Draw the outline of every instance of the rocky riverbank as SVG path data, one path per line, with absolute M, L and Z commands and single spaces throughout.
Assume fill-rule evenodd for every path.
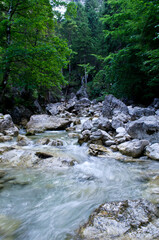
M 62 139 L 54 139 L 47 137 L 39 138 L 35 143 L 34 136 L 43 132 L 48 131 L 66 130 L 70 139 L 78 139 L 78 145 L 88 145 L 88 155 L 100 158 L 110 158 L 110 166 L 111 164 L 111 159 L 115 159 L 126 164 L 131 163 L 147 164 L 155 161 L 159 161 L 159 100 L 155 99 L 154 103 L 150 106 L 146 108 L 134 106 L 126 106 L 123 102 L 111 95 L 106 96 L 104 102 L 97 103 L 96 101 L 91 101 L 87 98 L 82 98 L 78 100 L 74 94 L 68 102 L 61 102 L 47 105 L 45 113 L 41 114 L 32 115 L 29 121 L 23 118 L 23 125 L 26 129 L 26 133 L 21 131 L 19 126 L 15 126 L 10 115 L 0 115 L 0 162 L 1 166 L 21 168 L 64 169 L 72 167 L 79 163 L 75 158 L 66 156 L 58 149 L 66 144 Z M 151 204 L 142 200 L 107 203 L 96 210 L 90 218 L 87 224 L 80 228 L 79 233 L 81 239 L 125 239 L 125 237 L 129 239 L 158 239 L 159 235 L 159 228 L 157 208 L 152 203 L 159 204 L 159 171 L 146 169 L 141 177 L 146 183 L 146 189 L 142 196 L 151 201 Z M 5 177 L 5 172 L 2 171 L 0 187 L 2 191 L 6 184 L 16 182 L 16 179 L 11 179 Z M 141 213 L 140 219 L 136 216 Z M 136 214 L 132 213 L 135 208 Z M 142 218 L 146 219 L 144 223 Z M 134 220 L 134 225 L 131 224 Z

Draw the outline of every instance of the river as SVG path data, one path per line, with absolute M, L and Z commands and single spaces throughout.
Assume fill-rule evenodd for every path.
M 135 199 L 142 198 L 146 187 L 146 183 L 143 179 L 143 173 L 149 170 L 159 169 L 159 163 L 151 161 L 143 163 L 125 163 L 106 157 L 93 157 L 88 155 L 88 149 L 86 145 L 78 146 L 76 138 L 69 138 L 67 132 L 63 131 L 50 131 L 30 137 L 32 144 L 22 148 L 36 151 L 39 147 L 36 142 L 38 138 L 47 137 L 64 141 L 64 146 L 57 147 L 41 145 L 40 150 L 46 150 L 55 152 L 74 159 L 78 163 L 71 167 L 61 168 L 39 168 L 35 169 L 31 168 L 27 169 L 19 168 L 4 168 L 9 173 L 10 177 L 16 177 L 16 183 L 7 185 L 4 189 L 0 191 L 0 213 L 13 219 L 20 221 L 20 226 L 15 234 L 15 238 L 8 238 L 19 240 L 58 240 L 71 239 L 70 235 L 74 235 L 80 225 L 86 222 L 91 212 L 101 204 L 105 202 L 129 199 Z M 2 237 L 1 239 L 7 239 Z

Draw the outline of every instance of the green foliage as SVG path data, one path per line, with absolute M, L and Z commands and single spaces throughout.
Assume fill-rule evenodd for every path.
M 5 81 L 7 81 L 7 85 L 15 86 L 32 90 L 41 88 L 42 87 L 50 88 L 55 86 L 59 87 L 66 82 L 65 81 L 61 69 L 66 67 L 68 63 L 68 58 L 70 51 L 65 41 L 57 35 L 56 31 L 57 19 L 50 4 L 49 0 L 27 0 L 23 1 L 19 0 L 4 0 L 0 6 L 1 9 L 0 14 L 0 32 L 1 36 L 0 43 L 0 60 L 2 68 L 1 71 L 2 76 L 1 81 L 3 86 Z M 53 5 L 56 5 L 55 0 Z
M 123 0 L 109 0 L 105 2 L 105 8 L 104 15 L 101 19 L 103 23 L 107 52 L 103 64 L 102 70 L 98 71 L 101 73 L 104 71 L 105 90 L 114 94 L 119 97 L 132 98 L 137 101 L 144 101 L 150 97 L 154 97 L 158 94 L 156 89 L 159 87 L 159 36 L 158 32 L 159 24 L 158 26 L 159 18 L 159 4 L 158 0 L 153 1 L 143 0 L 136 0 L 138 1 L 130 0 L 129 1 Z M 99 72 L 94 79 L 94 85 L 99 77 Z M 101 85 L 101 89 L 103 89 L 103 82 Z

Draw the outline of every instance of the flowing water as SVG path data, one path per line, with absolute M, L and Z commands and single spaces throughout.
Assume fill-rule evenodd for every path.
M 17 181 L 24 183 L 22 184 L 15 184 L 9 185 L 0 192 L 0 213 L 13 219 L 20 220 L 21 224 L 16 233 L 15 240 L 61 240 L 66 239 L 67 234 L 73 234 L 76 229 L 87 220 L 91 212 L 101 204 L 107 201 L 112 201 L 130 199 L 137 199 L 143 197 L 143 192 L 146 184 L 142 181 L 141 172 L 146 171 L 150 168 L 154 169 L 159 168 L 159 164 L 157 162 L 141 164 L 139 163 L 124 163 L 105 157 L 101 158 L 88 156 L 88 150 L 86 146 L 79 146 L 76 139 L 70 139 L 65 131 L 56 131 L 54 132 L 47 132 L 32 137 L 33 144 L 23 148 L 27 148 L 35 150 L 38 145 L 34 142 L 39 138 L 48 136 L 52 138 L 62 139 L 65 143 L 64 146 L 56 148 L 47 146 L 41 146 L 41 151 L 48 148 L 51 152 L 55 150 L 62 154 L 73 158 L 79 163 L 72 166 L 74 167 L 53 169 L 45 168 L 47 169 L 7 169 L 8 173 L 13 177 L 15 176 Z

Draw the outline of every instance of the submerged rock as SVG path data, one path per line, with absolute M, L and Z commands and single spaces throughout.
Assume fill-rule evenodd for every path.
M 56 146 L 63 146 L 63 141 L 57 139 L 43 138 L 37 141 L 39 142 L 36 142 L 43 145 Z
M 135 240 L 139 239 L 142 240 L 159 239 L 159 220 L 157 217 L 157 208 L 152 204 L 145 200 L 127 200 L 120 202 L 114 202 L 106 203 L 102 205 L 91 214 L 88 221 L 85 225 L 80 228 L 79 232 L 80 238 L 86 240 L 105 240 L 118 239 L 123 240 L 127 239 L 131 240 Z
M 105 147 L 101 145 L 94 144 L 90 144 L 89 147 L 89 154 L 95 156 L 105 153 L 109 152 L 107 151 L 109 150 Z
M 14 237 L 16 230 L 20 227 L 21 223 L 20 221 L 10 218 L 4 215 L 0 215 L 0 237 L 3 237 L 1 238 L 5 240 L 10 239 L 8 240 L 12 239 L 16 239 Z

